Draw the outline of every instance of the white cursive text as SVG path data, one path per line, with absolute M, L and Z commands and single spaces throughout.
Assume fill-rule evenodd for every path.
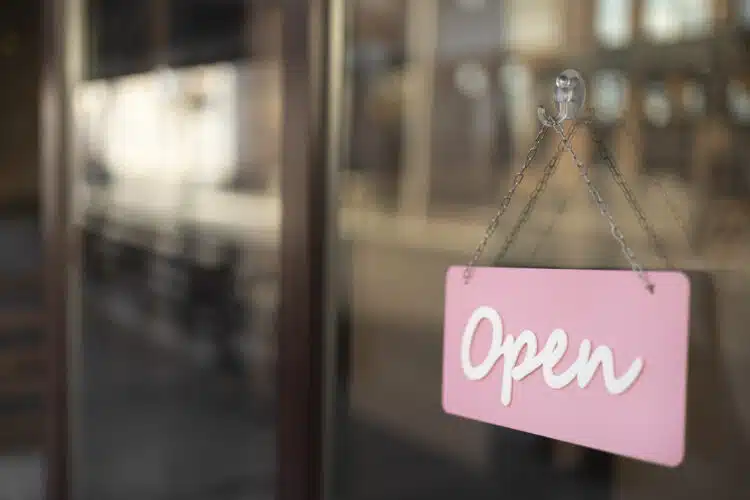
M 583 389 L 589 385 L 600 366 L 605 387 L 608 393 L 614 395 L 623 393 L 634 384 L 642 371 L 645 362 L 640 358 L 636 358 L 622 377 L 617 377 L 614 372 L 614 355 L 609 347 L 602 345 L 592 351 L 591 341 L 585 339 L 581 342 L 577 358 L 568 369 L 560 373 L 555 373 L 554 369 L 564 356 L 568 346 L 568 336 L 562 328 L 553 330 L 542 349 L 538 351 L 537 336 L 530 330 L 523 330 L 516 339 L 510 334 L 504 334 L 502 319 L 496 310 L 488 306 L 481 306 L 476 309 L 468 320 L 461 342 L 461 363 L 465 376 L 472 381 L 481 380 L 487 376 L 502 356 L 504 358 L 501 391 L 501 403 L 507 407 L 511 402 L 513 381 L 520 381 L 541 367 L 545 383 L 552 389 L 560 389 L 566 387 L 576 379 L 579 387 Z M 473 364 L 470 357 L 472 343 L 478 327 L 483 320 L 490 321 L 492 338 L 488 353 L 483 361 L 477 365 Z M 523 359 L 518 359 L 525 348 Z

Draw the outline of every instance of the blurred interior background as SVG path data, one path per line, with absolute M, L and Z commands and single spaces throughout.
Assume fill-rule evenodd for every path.
M 750 450 L 750 309 L 750 86 L 750 1 L 733 0 L 333 0 L 330 7 L 342 22 L 329 25 L 336 85 L 329 89 L 337 125 L 329 156 L 337 173 L 338 237 L 336 245 L 337 328 L 328 338 L 337 346 L 335 409 L 325 438 L 333 444 L 334 497 L 363 499 L 492 498 L 747 499 Z M 80 19 L 80 33 L 70 37 L 80 58 L 72 99 L 74 173 L 70 182 L 75 227 L 84 237 L 79 330 L 73 346 L 75 407 L 73 411 L 76 499 L 215 499 L 268 498 L 274 495 L 275 455 L 276 336 L 279 274 L 282 74 L 280 2 L 265 0 L 69 0 Z M 574 145 L 643 265 L 664 268 L 601 157 L 595 138 L 604 143 L 668 248 L 671 265 L 694 274 L 687 460 L 679 469 L 668 470 L 446 415 L 440 405 L 443 279 L 447 265 L 467 262 L 537 133 L 536 105 L 550 105 L 555 75 L 569 67 L 586 75 L 592 126 L 577 133 Z M 45 457 L 40 453 L 44 414 L 40 391 L 45 369 L 39 300 L 38 169 L 40 33 L 38 2 L 4 0 L 0 20 L 0 63 L 5 70 L 0 141 L 0 273 L 0 498 L 40 499 Z M 569 156 L 565 157 L 506 258 L 507 265 L 627 268 L 605 222 L 594 208 Z M 558 141 L 547 138 L 483 259 L 491 263 L 534 188 Z

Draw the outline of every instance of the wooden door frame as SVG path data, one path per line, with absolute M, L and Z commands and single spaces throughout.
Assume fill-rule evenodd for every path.
M 318 500 L 323 497 L 324 409 L 324 345 L 327 316 L 328 238 L 330 231 L 327 155 L 328 73 L 328 0 L 282 0 L 282 62 L 283 121 L 281 197 L 282 202 L 281 287 L 281 303 L 278 338 L 278 467 L 277 496 L 278 500 Z
M 69 223 L 70 182 L 69 141 L 70 108 L 69 83 L 66 69 L 67 65 L 65 0 L 41 0 L 42 45 L 40 83 L 40 200 L 42 224 L 45 329 L 49 355 L 49 367 L 47 399 L 47 431 L 45 452 L 46 468 L 45 497 L 51 500 L 68 500 L 72 494 L 70 488 L 71 457 L 70 451 L 68 349 L 70 338 L 68 284 L 71 269 L 77 265 L 72 258 L 76 253 L 72 252 L 72 227 Z
M 323 494 L 323 344 L 326 321 L 327 246 L 329 225 L 326 152 L 328 0 L 282 0 L 282 60 L 283 124 L 281 193 L 282 205 L 281 230 L 281 299 L 278 336 L 277 439 L 277 498 L 281 500 L 319 500 Z M 71 279 L 80 270 L 78 237 L 71 223 L 71 84 L 71 2 L 67 0 L 42 0 L 42 44 L 40 86 L 40 154 L 46 327 L 48 334 L 50 370 L 47 401 L 49 409 L 46 455 L 46 499 L 67 500 L 72 497 L 72 457 L 71 380 L 70 348 L 75 326 L 71 321 L 77 298 L 69 296 Z

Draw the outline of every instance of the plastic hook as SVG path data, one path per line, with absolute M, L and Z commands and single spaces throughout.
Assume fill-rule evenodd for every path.
M 546 126 L 553 126 L 555 123 L 560 124 L 566 120 L 573 120 L 579 117 L 583 113 L 586 96 L 586 87 L 585 82 L 581 73 L 573 69 L 567 69 L 558 75 L 555 82 L 554 99 L 557 113 L 554 117 L 549 115 L 543 106 L 539 106 L 537 110 L 539 120 Z

